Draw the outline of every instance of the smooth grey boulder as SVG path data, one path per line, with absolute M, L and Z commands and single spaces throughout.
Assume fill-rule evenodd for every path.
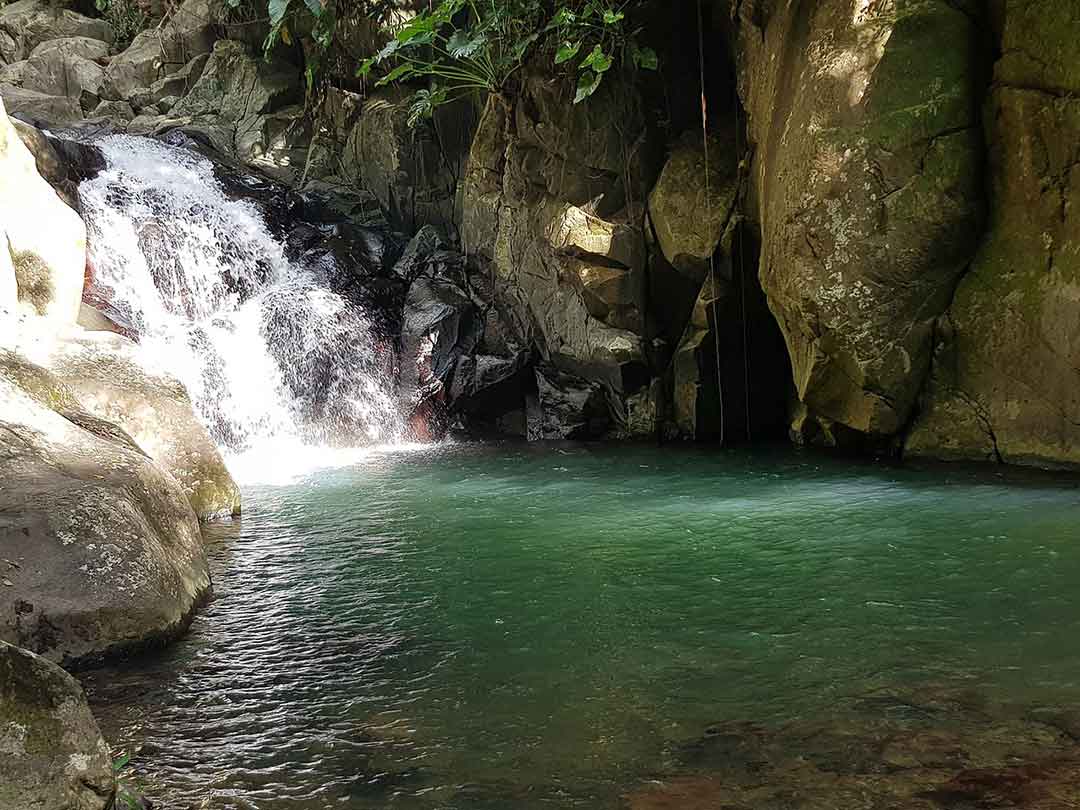
M 62 126 L 74 124 L 82 119 L 83 112 L 78 100 L 64 95 L 55 95 L 0 82 L 0 100 L 10 115 L 15 115 L 38 126 Z
M 29 651 L 0 641 L 0 807 L 22 810 L 107 810 L 112 807 L 117 788 L 109 751 L 78 682 L 55 664 Z
M 30 334 L 22 339 L 22 352 L 55 375 L 90 413 L 123 429 L 151 459 L 178 481 L 199 519 L 207 520 L 238 515 L 242 506 L 240 494 L 207 430 L 196 417 L 189 395 L 180 382 L 159 369 L 148 368 L 139 355 L 137 345 L 128 338 L 112 331 L 74 332 L 64 337 L 52 338 Z
M 122 429 L 87 412 L 67 387 L 46 371 L 9 352 L 0 352 L 0 452 L 4 473 L 0 496 L 0 549 L 17 566 L 5 572 L 4 600 L 0 605 L 0 639 L 24 647 L 70 668 L 92 664 L 109 656 L 168 640 L 184 629 L 193 612 L 210 590 L 210 578 L 198 522 L 179 483 L 145 455 Z
M 99 62 L 107 55 L 108 47 L 104 42 L 86 37 L 67 37 L 41 43 L 33 50 L 22 71 L 21 84 L 22 88 L 54 96 L 65 96 L 76 100 L 84 112 L 93 109 L 98 103 L 104 69 Z

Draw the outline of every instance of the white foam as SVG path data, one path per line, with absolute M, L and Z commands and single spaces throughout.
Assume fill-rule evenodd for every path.
M 292 263 L 252 202 L 230 199 L 214 175 L 212 163 L 197 154 L 143 138 L 115 136 L 100 141 L 108 167 L 79 188 L 89 232 L 94 289 L 138 332 L 141 351 L 149 364 L 165 369 L 184 383 L 203 422 L 223 451 L 234 475 L 241 483 L 288 480 L 320 468 L 357 462 L 381 445 L 395 445 L 404 432 L 390 389 L 391 382 L 376 360 L 377 340 L 361 308 L 331 290 L 321 270 Z

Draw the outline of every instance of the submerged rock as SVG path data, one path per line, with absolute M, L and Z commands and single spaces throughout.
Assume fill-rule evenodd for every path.
M 0 807 L 22 810 L 107 810 L 112 807 L 117 787 L 108 748 L 86 702 L 85 696 L 77 681 L 53 663 L 31 652 L 0 641 Z
M 210 579 L 197 519 L 179 483 L 153 463 L 121 429 L 84 411 L 69 388 L 43 369 L 5 352 L 0 355 L 0 456 L 3 460 L 4 485 L 0 490 L 0 512 L 7 517 L 0 526 L 0 546 L 17 568 L 6 572 L 5 602 L 0 605 L 0 639 L 20 645 L 66 666 L 80 666 L 138 646 L 160 642 L 182 631 L 194 609 L 210 590 Z

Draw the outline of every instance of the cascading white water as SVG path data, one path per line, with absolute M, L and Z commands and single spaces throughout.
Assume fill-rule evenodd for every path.
M 322 270 L 289 261 L 283 244 L 271 234 L 257 205 L 228 197 L 208 160 L 190 151 L 142 138 L 115 135 L 99 142 L 108 167 L 79 188 L 88 228 L 94 293 L 107 301 L 112 314 L 132 328 L 148 361 L 182 379 L 198 412 L 238 478 L 264 478 L 272 466 L 313 466 L 341 453 L 341 448 L 395 442 L 402 435 L 402 423 L 389 390 L 389 377 L 379 355 L 387 355 L 359 306 L 331 290 Z

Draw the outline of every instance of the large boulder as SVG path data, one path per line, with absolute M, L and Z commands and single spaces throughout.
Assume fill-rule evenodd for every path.
M 1008 0 L 1001 4 L 999 53 L 984 121 L 988 144 L 991 193 L 990 227 L 972 266 L 962 281 L 947 316 L 939 322 L 937 356 L 922 411 L 906 446 L 906 454 L 963 459 L 997 459 L 1012 463 L 1080 466 L 1080 99 L 1080 8 L 1070 2 Z
M 53 0 L 17 0 L 0 8 L 0 62 L 12 63 L 27 58 L 36 47 L 46 41 L 69 37 L 83 37 L 110 43 L 113 38 L 112 28 L 105 20 L 86 17 L 62 6 Z
M 197 56 L 211 51 L 215 40 L 215 21 L 220 19 L 222 3 L 218 0 L 185 0 L 177 11 L 160 24 L 138 34 L 129 47 L 110 61 L 102 83 L 102 97 L 111 100 L 127 100 L 134 94 L 149 87 L 157 80 L 181 69 Z
M 45 42 L 35 48 L 25 64 L 21 86 L 25 89 L 53 96 L 66 96 L 78 102 L 81 110 L 87 113 L 98 105 L 104 71 L 98 61 L 106 55 L 108 49 L 105 43 L 85 37 L 69 37 Z
M 52 126 L 57 127 L 75 124 L 83 118 L 83 112 L 78 99 L 63 95 L 49 94 L 0 81 L 0 99 L 9 113 L 38 126 Z
M 294 154 L 289 150 L 289 139 L 282 137 L 284 131 L 298 124 L 303 112 L 296 102 L 302 101 L 302 85 L 294 67 L 280 62 L 269 63 L 252 55 L 243 43 L 222 39 L 215 44 L 211 55 L 190 92 L 170 110 L 170 118 L 183 121 L 182 130 L 208 141 L 220 152 L 235 156 L 245 163 L 274 173 L 279 164 L 290 166 L 303 165 L 303 149 Z M 286 148 L 286 156 L 277 152 L 283 143 Z
M 109 751 L 78 682 L 55 664 L 29 651 L 0 641 L 0 807 L 24 810 L 107 810 L 112 807 L 117 787 Z
M 7 232 L 7 246 L 15 270 L 20 301 L 36 314 L 59 323 L 73 324 L 77 318 L 82 295 L 86 262 L 86 230 L 81 218 L 59 198 L 56 192 L 38 173 L 34 157 L 26 147 L 6 114 L 0 100 L 0 218 Z
M 149 459 L 121 429 L 86 412 L 68 387 L 47 372 L 9 352 L 0 355 L 0 455 L 4 460 L 4 485 L 0 490 L 0 548 L 16 566 L 5 572 L 5 601 L 0 604 L 0 639 L 24 647 L 68 667 L 94 663 L 103 657 L 166 640 L 181 631 L 211 585 L 198 522 L 178 482 Z
M 650 193 L 648 204 L 649 220 L 660 250 L 672 267 L 695 280 L 698 285 L 704 280 L 711 258 L 719 245 L 735 204 L 738 186 L 737 159 L 732 145 L 714 136 L 710 138 L 708 161 L 701 132 L 690 132 L 683 136 L 674 146 L 655 186 Z
M 189 395 L 181 383 L 160 369 L 148 368 L 131 339 L 112 331 L 74 332 L 63 338 L 38 334 L 27 328 L 20 339 L 20 351 L 27 357 L 46 368 L 71 390 L 78 400 L 91 414 L 121 427 L 155 463 L 179 482 L 198 518 L 205 520 L 238 515 L 241 508 L 240 494 L 208 432 L 196 416 Z
M 789 348 L 798 397 L 809 413 L 875 441 L 885 441 L 906 426 L 930 364 L 934 323 L 948 305 L 957 281 L 973 255 L 982 218 L 981 141 L 975 78 L 980 74 L 982 7 L 941 0 L 898 0 L 894 3 L 855 3 L 845 0 L 781 4 L 755 0 L 737 5 L 735 44 L 739 89 L 748 117 L 748 134 L 755 151 L 751 175 L 762 229 L 761 282 Z

